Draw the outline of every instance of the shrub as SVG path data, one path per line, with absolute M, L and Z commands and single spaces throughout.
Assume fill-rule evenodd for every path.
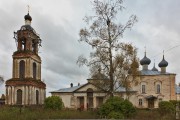
M 107 117 L 109 119 L 123 119 L 124 117 L 124 116 L 121 112 L 117 112 L 113 111 L 109 113 Z
M 125 100 L 121 103 L 122 105 L 121 104 L 122 112 L 126 118 L 133 116 L 136 112 L 136 110 L 132 103 L 129 101 L 127 100 Z
M 57 96 L 51 96 L 47 98 L 46 98 L 44 102 L 45 108 L 51 109 L 60 110 L 63 108 L 63 103 L 61 98 Z
M 110 98 L 107 100 L 106 101 L 100 108 L 99 110 L 99 114 L 103 116 L 107 116 L 111 111 L 121 111 L 121 104 L 123 100 L 121 98 L 117 97 L 113 97 L 111 98 Z
M 180 101 L 178 100 L 179 101 L 175 100 L 170 100 L 170 102 L 174 105 L 175 109 L 177 104 L 180 105 Z
M 132 104 L 132 103 L 127 100 L 124 100 L 119 97 L 111 97 L 113 98 L 109 98 L 100 108 L 98 112 L 101 116 L 107 116 L 109 118 L 124 118 L 124 117 L 127 118 L 133 115 L 136 111 L 136 110 Z
M 175 112 L 175 108 L 171 102 L 165 101 L 163 101 L 159 103 L 159 109 L 158 110 L 161 115 L 162 116 L 172 114 Z

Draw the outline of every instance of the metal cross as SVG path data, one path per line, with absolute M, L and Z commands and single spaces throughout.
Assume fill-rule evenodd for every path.
M 28 11 L 29 14 L 30 7 L 31 6 L 27 5 Z

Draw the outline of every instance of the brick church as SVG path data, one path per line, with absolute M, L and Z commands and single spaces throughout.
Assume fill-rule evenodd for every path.
M 31 24 L 32 18 L 29 14 L 28 10 L 28 14 L 24 16 L 25 21 L 25 25 L 22 25 L 20 29 L 15 32 L 14 33 L 14 38 L 16 42 L 17 48 L 17 49 L 13 54 L 12 56 L 13 60 L 13 65 L 12 69 L 13 73 L 12 74 L 12 78 L 6 81 L 6 104 L 11 105 L 40 105 L 44 103 L 45 95 L 46 84 L 45 83 L 41 81 L 41 58 L 38 54 L 39 48 L 41 45 L 41 40 L 39 36 L 36 32 L 32 27 Z

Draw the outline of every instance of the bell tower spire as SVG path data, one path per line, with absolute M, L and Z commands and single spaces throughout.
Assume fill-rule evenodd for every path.
M 45 96 L 45 91 L 46 85 L 45 83 L 41 81 L 41 58 L 38 54 L 39 47 L 41 46 L 41 40 L 39 36 L 31 26 L 32 17 L 29 14 L 29 6 L 27 15 L 24 16 L 25 21 L 25 25 L 21 26 L 21 28 L 15 32 L 14 33 L 14 37 L 17 43 L 17 49 L 13 54 L 13 68 L 12 79 L 6 81 L 6 94 L 7 98 L 6 100 L 6 104 L 12 105 L 17 104 L 26 105 L 43 104 Z

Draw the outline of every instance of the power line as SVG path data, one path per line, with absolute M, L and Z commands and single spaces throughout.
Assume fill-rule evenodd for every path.
M 179 47 L 180 45 L 180 44 L 175 46 L 174 46 L 166 50 L 163 51 L 166 52 L 166 53 L 170 51 L 175 48 Z M 154 58 L 160 55 L 161 54 L 163 53 L 161 52 L 152 57 L 153 58 Z

